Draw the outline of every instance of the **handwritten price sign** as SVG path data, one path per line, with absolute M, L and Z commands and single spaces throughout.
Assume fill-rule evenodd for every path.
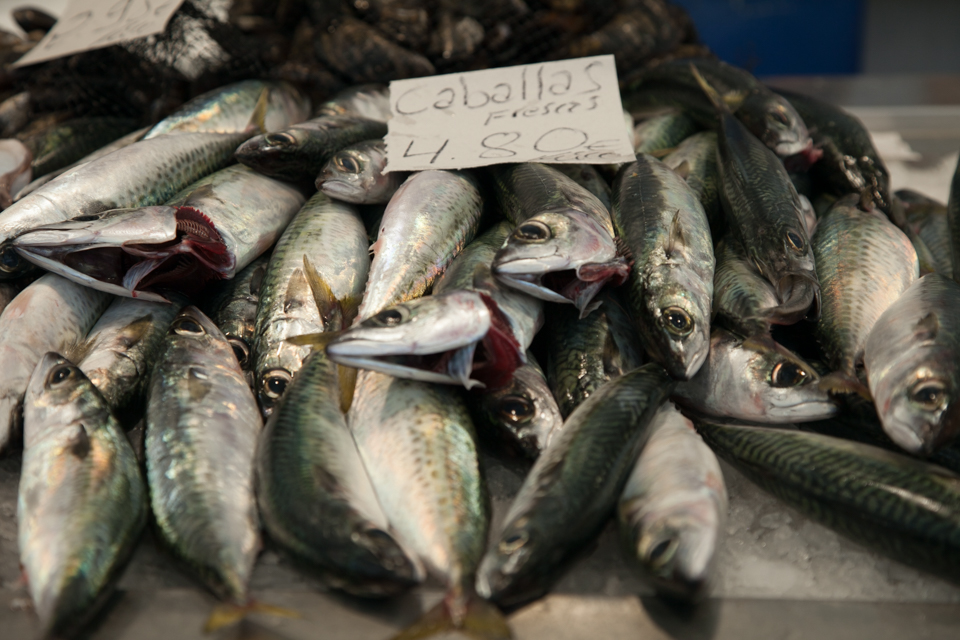
M 72 0 L 54 26 L 34 48 L 12 66 L 24 66 L 163 32 L 169 19 L 184 0 Z
M 597 164 L 631 162 L 636 159 L 624 124 L 614 59 L 610 55 L 397 81 L 390 83 L 392 116 L 387 137 L 388 171 L 465 168 L 512 162 L 589 163 Z

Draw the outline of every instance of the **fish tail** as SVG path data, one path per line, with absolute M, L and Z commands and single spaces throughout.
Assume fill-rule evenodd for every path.
M 450 594 L 412 625 L 393 637 L 392 640 L 418 640 L 457 631 L 475 640 L 505 640 L 514 637 L 504 616 L 496 606 L 484 600 L 475 594 L 471 594 L 465 597 Z
M 705 94 L 715 108 L 719 112 L 725 112 L 729 110 L 725 102 L 719 94 L 703 77 L 694 63 L 690 63 L 691 72 Z
M 837 394 L 848 394 L 855 393 L 867 400 L 872 400 L 871 394 L 866 386 L 854 377 L 847 373 L 838 370 L 823 377 L 818 384 L 818 388 L 827 392 Z
M 255 134 L 262 134 L 267 132 L 267 128 L 265 122 L 266 115 L 269 107 L 269 101 L 270 93 L 269 89 L 263 89 L 260 94 L 251 117 L 250 121 L 247 126 L 247 132 Z
M 213 610 L 205 623 L 203 630 L 206 635 L 226 627 L 238 623 L 249 615 L 254 613 L 287 618 L 301 618 L 300 614 L 294 610 L 276 606 L 250 599 L 246 604 L 240 605 L 232 603 L 223 603 L 216 606 Z

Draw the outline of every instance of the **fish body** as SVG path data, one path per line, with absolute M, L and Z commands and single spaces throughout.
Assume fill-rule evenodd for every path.
M 146 522 L 148 513 L 146 488 L 134 451 L 103 397 L 79 369 L 53 352 L 42 357 L 31 377 L 25 396 L 23 470 L 18 497 L 17 514 L 20 560 L 44 634 L 59 637 L 73 634 L 104 605 L 112 582 L 119 576 Z
M 380 204 L 388 202 L 408 175 L 404 172 L 396 172 L 384 173 L 387 163 L 386 145 L 383 139 L 361 141 L 340 150 L 327 161 L 316 180 L 316 187 L 331 197 L 355 204 Z
M 326 331 L 329 318 L 323 318 L 315 297 L 313 270 L 326 285 L 333 297 L 350 310 L 355 310 L 367 279 L 370 262 L 364 225 L 355 209 L 350 205 L 332 200 L 324 194 L 318 193 L 310 198 L 286 229 L 278 242 L 263 276 L 254 332 L 252 358 L 256 392 L 265 416 L 280 398 L 289 382 L 298 372 L 304 359 L 310 352 L 310 347 L 293 344 L 287 340 L 292 337 Z
M 634 263 L 628 282 L 630 300 L 646 350 L 676 378 L 685 380 L 693 376 L 706 358 L 709 341 L 715 262 L 708 221 L 698 198 L 678 175 L 652 156 L 640 154 L 636 162 L 622 168 L 614 184 L 613 209 L 618 235 L 630 250 Z
M 593 165 L 585 164 L 557 164 L 551 166 L 576 182 L 593 194 L 609 211 L 611 206 L 611 193 L 610 186 L 601 174 Z
M 634 147 L 636 154 L 649 154 L 677 147 L 682 141 L 696 133 L 699 129 L 697 122 L 692 118 L 680 112 L 657 115 L 642 121 L 634 129 Z
M 152 507 L 161 540 L 193 569 L 202 582 L 220 597 L 237 604 L 246 604 L 247 584 L 261 543 L 254 491 L 254 455 L 262 424 L 256 402 L 228 342 L 213 323 L 194 307 L 186 307 L 174 320 L 155 366 L 150 385 L 146 416 L 146 467 Z
M 904 189 L 895 193 L 904 203 L 906 225 L 904 229 L 917 249 L 918 257 L 925 250 L 929 255 L 930 267 L 939 274 L 952 278 L 951 238 L 947 218 L 947 209 L 944 204 L 924 197 L 922 201 L 912 202 L 903 201 Z
M 648 426 L 675 383 L 659 365 L 651 363 L 627 373 L 603 386 L 572 413 L 558 435 L 536 461 L 510 508 L 501 531 L 482 560 L 477 579 L 477 593 L 504 606 L 519 604 L 544 593 L 562 568 L 562 563 L 600 532 L 614 508 L 643 445 L 649 436 Z
M 36 134 L 24 140 L 33 153 L 32 172 L 35 178 L 66 167 L 134 130 L 137 126 L 137 121 L 129 118 L 103 117 L 91 117 L 70 120 L 56 125 L 41 133 Z
M 735 238 L 723 237 L 716 245 L 716 267 L 714 285 L 713 311 L 717 320 L 730 329 L 744 336 L 769 334 L 771 324 L 794 324 L 807 314 L 807 308 L 789 310 L 780 305 L 776 292 L 771 284 L 751 266 L 741 244 Z
M 155 301 L 167 300 L 155 289 L 164 286 L 194 292 L 213 279 L 229 279 L 272 246 L 304 201 L 304 195 L 297 187 L 262 175 L 242 165 L 233 165 L 199 180 L 168 200 L 165 205 L 91 214 L 69 221 L 41 226 L 21 235 L 12 243 L 20 255 L 37 264 L 83 284 L 115 294 Z M 118 249 L 124 254 L 122 260 L 117 257 Z
M 32 180 L 32 163 L 33 157 L 30 149 L 17 139 L 2 139 L 0 143 L 0 210 L 7 208 L 12 204 L 15 195 L 27 185 Z
M 716 456 L 697 433 L 691 421 L 683 415 L 668 401 L 660 410 L 649 427 L 651 434 L 634 465 L 620 498 L 617 510 L 620 533 L 629 557 L 636 559 L 644 576 L 652 582 L 659 593 L 692 601 L 702 596 L 709 581 L 711 570 L 726 518 L 728 498 L 723 476 Z
M 860 211 L 853 196 L 837 201 L 819 222 L 812 241 L 818 277 L 821 287 L 821 315 L 816 327 L 816 335 L 835 370 L 855 379 L 857 366 L 862 360 L 864 346 L 871 330 L 879 317 L 919 277 L 919 266 L 916 252 L 907 236 L 881 214 Z
M 338 93 L 332 98 L 318 107 L 315 116 L 354 115 L 385 123 L 390 119 L 391 113 L 389 89 L 386 85 L 376 84 L 365 84 L 352 86 Z
M 700 200 L 709 221 L 712 234 L 719 238 L 726 226 L 719 193 L 719 170 L 717 166 L 717 134 L 712 131 L 704 131 L 694 134 L 684 140 L 669 154 L 663 158 L 663 163 L 678 173 Z
M 47 352 L 56 352 L 72 356 L 74 348 L 84 337 L 110 303 L 110 296 L 81 286 L 53 274 L 46 274 L 24 289 L 5 307 L 0 317 L 0 355 L 4 364 L 0 384 L 0 449 L 5 448 L 18 429 L 23 396 L 29 380 L 36 366 Z
M 913 453 L 929 454 L 954 439 L 960 431 L 959 401 L 960 387 L 956 362 L 960 358 L 957 321 L 960 317 L 960 285 L 940 274 L 932 273 L 916 280 L 876 321 L 864 347 L 864 365 L 870 390 L 887 435 L 902 448 Z
M 270 259 L 270 254 L 264 254 L 255 260 L 242 270 L 232 279 L 219 283 L 203 310 L 218 327 L 233 347 L 235 355 L 242 369 L 249 374 L 252 364 L 250 355 L 255 334 L 255 325 L 261 287 Z
M 335 153 L 348 146 L 361 141 L 386 136 L 387 128 L 384 123 L 352 115 L 338 116 L 322 116 L 293 125 L 280 131 L 259 135 L 245 142 L 236 149 L 236 157 L 239 162 L 267 176 L 293 181 L 313 181 L 325 164 Z
M 819 388 L 820 377 L 814 368 L 796 355 L 768 337 L 757 336 L 745 340 L 717 327 L 711 334 L 710 353 L 701 370 L 691 380 L 679 384 L 674 393 L 674 400 L 683 407 L 711 416 L 766 423 L 782 423 L 824 419 L 836 414 L 839 410 L 826 391 Z

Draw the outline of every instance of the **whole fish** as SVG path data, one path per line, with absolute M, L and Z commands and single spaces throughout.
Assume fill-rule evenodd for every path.
M 874 145 L 867 129 L 859 119 L 841 108 L 805 95 L 777 89 L 778 94 L 786 98 L 803 119 L 811 134 L 815 145 L 822 149 L 823 157 L 810 168 L 812 176 L 821 187 L 841 196 L 851 193 L 861 194 L 860 202 L 866 209 L 871 201 L 884 211 L 890 211 L 889 172 Z
M 332 200 L 324 194 L 318 193 L 310 198 L 286 229 L 278 242 L 263 276 L 254 332 L 252 356 L 256 393 L 264 415 L 268 415 L 310 352 L 310 347 L 293 344 L 288 338 L 327 330 L 333 318 L 323 316 L 324 309 L 319 308 L 317 302 L 319 290 L 325 287 L 349 317 L 356 309 L 367 279 L 370 264 L 365 227 L 356 210 L 350 205 Z
M 634 263 L 628 282 L 630 302 L 646 351 L 675 378 L 687 380 L 695 374 L 705 359 L 708 351 L 715 262 L 708 221 L 699 200 L 680 176 L 652 156 L 640 153 L 636 162 L 622 168 L 613 186 L 613 213 L 619 237 L 629 249 Z
M 683 407 L 711 416 L 766 423 L 798 422 L 823 419 L 835 415 L 839 409 L 826 391 L 819 388 L 820 376 L 812 366 L 767 336 L 759 336 L 743 339 L 720 328 L 715 328 L 711 335 L 709 357 L 693 379 L 676 386 L 673 399 Z
M 256 402 L 228 343 L 216 326 L 195 307 L 187 307 L 176 317 L 168 333 L 151 378 L 146 415 L 146 466 L 152 509 L 162 541 L 194 570 L 198 578 L 223 600 L 246 605 L 248 578 L 260 547 L 259 528 L 254 491 L 254 455 L 262 425 Z
M 385 123 L 391 118 L 391 112 L 389 90 L 387 86 L 379 84 L 368 84 L 364 85 L 355 85 L 340 92 L 332 98 L 318 107 L 314 117 L 344 115 L 353 115 Z
M 74 634 L 105 605 L 112 584 L 122 571 L 148 518 L 146 488 L 132 447 L 101 394 L 77 367 L 55 353 L 46 353 L 33 372 L 25 396 L 23 465 L 17 504 L 18 539 L 21 563 L 44 636 L 61 637 Z
M 560 172 L 546 165 L 532 163 L 496 165 L 489 168 L 494 178 L 495 190 L 503 215 L 517 227 L 494 259 L 493 271 L 504 283 L 532 296 L 551 302 L 572 303 L 585 315 L 593 309 L 591 301 L 605 284 L 616 286 L 622 283 L 629 273 L 629 263 L 619 252 L 609 211 L 597 197 Z
M 558 435 L 536 461 L 510 508 L 501 531 L 482 560 L 477 577 L 477 593 L 503 606 L 516 605 L 543 594 L 560 573 L 567 559 L 598 534 L 614 509 L 634 463 L 649 435 L 649 424 L 675 384 L 659 365 L 650 363 L 609 382 L 592 395 L 571 414 Z
M 235 133 L 245 130 L 260 100 L 266 99 L 266 106 L 263 116 L 263 130 L 268 132 L 281 130 L 308 118 L 310 109 L 309 99 L 305 98 L 298 90 L 288 83 L 257 80 L 245 80 L 215 89 L 194 97 L 153 127 L 143 138 L 148 139 L 171 133 L 197 132 L 220 133 Z
M 547 318 L 547 333 L 551 347 L 547 352 L 546 373 L 550 388 L 557 402 L 561 415 L 565 417 L 604 384 L 643 364 L 643 351 L 633 322 L 617 297 L 608 292 L 601 294 L 601 307 L 585 318 L 581 318 L 571 309 L 561 307 L 552 311 Z
M 955 581 L 960 570 L 960 477 L 934 465 L 871 446 L 818 434 L 781 429 L 721 425 L 703 422 L 697 424 L 699 432 L 717 453 L 764 489 L 814 519 L 855 541 L 905 562 Z
M 19 236 L 13 243 L 19 254 L 40 266 L 83 284 L 118 295 L 162 302 L 167 299 L 155 289 L 166 286 L 193 293 L 212 279 L 229 279 L 272 246 L 304 201 L 304 194 L 295 186 L 266 177 L 244 166 L 233 165 L 210 175 L 173 196 L 165 205 L 88 214 L 68 221 L 40 226 Z M 169 137 L 173 139 L 208 134 L 185 134 Z
M 0 383 L 0 449 L 4 449 L 19 429 L 23 396 L 31 374 L 45 353 L 53 351 L 71 356 L 74 348 L 84 337 L 110 303 L 110 295 L 83 287 L 54 274 L 46 274 L 21 291 L 0 314 L 0 357 L 4 363 Z
M 726 518 L 728 502 L 726 487 L 717 458 L 696 432 L 692 423 L 668 401 L 655 416 L 649 428 L 650 436 L 635 464 L 620 498 L 617 510 L 620 533 L 628 556 L 637 560 L 643 575 L 651 581 L 659 593 L 688 600 L 696 599 L 704 595 Z
M 699 75 L 703 88 L 718 112 L 720 123 L 718 134 L 718 163 L 721 181 L 721 197 L 730 230 L 741 243 L 758 272 L 774 286 L 780 303 L 791 309 L 814 304 L 820 296 L 812 251 L 803 218 L 802 203 L 781 161 L 733 116 L 717 94 Z
M 475 421 L 492 431 L 491 435 L 533 459 L 539 455 L 562 428 L 563 419 L 556 401 L 551 392 L 544 373 L 529 352 L 526 363 L 516 368 L 508 385 L 497 389 L 487 389 L 474 392 L 468 400 Z
M 956 325 L 960 317 L 960 285 L 934 272 L 918 279 L 879 317 L 867 339 L 863 358 L 870 391 L 887 435 L 903 449 L 915 453 L 929 454 L 957 437 L 960 432 L 960 383 L 956 364 L 960 355 L 960 328 Z
M 482 212 L 482 200 L 477 182 L 469 174 L 452 171 L 424 171 L 410 175 L 387 205 L 375 243 L 370 247 L 374 255 L 367 284 L 357 316 L 357 323 L 364 321 L 391 305 L 401 303 L 425 294 L 454 258 L 475 237 Z
M 130 118 L 106 117 L 89 117 L 68 120 L 22 140 L 33 153 L 32 173 L 35 178 L 66 167 L 134 130 L 137 126 L 137 121 Z M 244 126 L 249 120 L 249 115 L 244 122 Z
M 703 131 L 690 136 L 679 144 L 674 151 L 663 158 L 663 163 L 672 169 L 685 180 L 687 184 L 700 200 L 709 221 L 712 235 L 718 239 L 726 228 L 719 190 L 720 181 L 717 163 L 717 134 L 712 131 Z
M 187 186 L 227 165 L 238 145 L 257 131 L 257 126 L 253 125 L 242 132 L 229 134 L 207 133 L 159 137 L 134 143 L 99 158 L 80 165 L 20 199 L 0 214 L 0 278 L 10 279 L 20 276 L 29 266 L 11 246 L 12 239 L 28 230 L 82 216 L 98 214 L 107 210 L 157 205 L 165 202 Z M 263 100 L 255 116 L 262 121 Z
M 316 187 L 331 197 L 355 204 L 378 204 L 388 202 L 408 175 L 404 172 L 383 173 L 387 163 L 386 143 L 381 139 L 362 141 L 342 149 L 333 155 L 322 168 L 316 180 Z
M 101 394 L 111 410 L 118 416 L 139 404 L 145 394 L 149 373 L 169 327 L 183 304 L 183 297 L 173 296 L 174 304 L 155 303 L 125 298 L 115 298 L 77 348 L 79 368 Z
M 202 309 L 227 338 L 242 369 L 249 374 L 252 364 L 250 355 L 255 334 L 255 325 L 261 287 L 270 259 L 270 254 L 264 254 L 248 265 L 232 279 L 218 283 L 216 289 Z
M 447 593 L 439 605 L 397 638 L 423 637 L 447 629 L 482 629 L 479 638 L 507 638 L 512 637 L 498 609 L 477 598 L 474 591 L 474 574 L 484 550 L 489 520 L 489 513 L 477 457 L 474 429 L 465 406 L 456 391 L 448 387 L 394 378 L 373 372 L 361 372 L 358 378 L 357 393 L 349 414 L 349 422 L 381 505 L 400 542 L 416 559 L 419 578 L 426 571 L 441 581 Z
M 326 358 L 321 350 L 309 356 L 264 428 L 257 453 L 257 496 L 264 527 L 268 535 L 299 564 L 304 564 L 318 572 L 334 587 L 360 596 L 378 596 L 395 594 L 418 581 L 417 570 L 394 539 L 340 407 L 341 392 L 336 365 Z
M 653 116 L 637 124 L 634 130 L 634 147 L 636 154 L 649 154 L 674 148 L 687 138 L 693 135 L 700 129 L 695 120 L 681 112 L 675 112 Z
M 267 176 L 293 181 L 314 180 L 327 161 L 336 153 L 344 148 L 361 141 L 384 136 L 387 132 L 387 124 L 353 115 L 323 116 L 299 123 L 279 131 L 256 136 L 240 145 L 236 150 L 236 160 Z
M 396 376 L 441 383 L 460 384 L 469 389 L 477 386 L 497 388 L 507 383 L 514 370 L 524 361 L 524 354 L 543 322 L 542 302 L 504 286 L 491 274 L 491 261 L 513 227 L 507 222 L 502 222 L 468 245 L 453 261 L 434 287 L 433 295 L 390 306 L 355 326 L 328 344 L 327 353 L 335 361 L 348 366 L 369 369 Z
M 595 196 L 609 211 L 611 204 L 611 193 L 610 186 L 600 173 L 593 165 L 585 164 L 557 164 L 551 166 L 573 180 Z
M 814 331 L 831 365 L 838 373 L 823 382 L 841 389 L 858 387 L 857 366 L 862 362 L 864 346 L 872 328 L 880 316 L 919 277 L 916 251 L 907 236 L 879 212 L 864 212 L 857 208 L 858 195 L 850 195 L 837 201 L 818 223 L 813 245 L 818 277 L 821 285 L 821 315 Z
M 922 253 L 926 253 L 926 260 L 921 259 L 921 273 L 924 274 L 924 262 L 929 262 L 927 272 L 935 271 L 947 277 L 953 277 L 951 244 L 946 205 L 916 193 L 901 189 L 893 195 L 903 203 L 905 219 L 904 229 L 913 244 L 920 259 Z M 916 197 L 914 201 L 905 201 L 912 196 Z
M 428 59 L 393 42 L 373 27 L 355 18 L 345 17 L 321 34 L 317 46 L 317 53 L 329 67 L 348 78 L 352 84 L 369 83 L 385 83 L 392 80 L 433 75 L 436 69 Z
M 17 139 L 2 139 L 0 143 L 0 210 L 7 208 L 12 204 L 15 195 L 27 185 L 32 180 L 32 170 L 31 165 L 33 157 L 29 148 Z

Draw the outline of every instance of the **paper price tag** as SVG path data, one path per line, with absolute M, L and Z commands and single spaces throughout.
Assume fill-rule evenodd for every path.
M 37 45 L 12 66 L 18 67 L 28 65 L 163 32 L 169 19 L 184 0 L 72 0 L 53 27 Z
M 386 139 L 388 155 L 387 171 L 408 171 L 432 169 L 457 169 L 502 163 L 525 162 L 598 164 L 632 162 L 635 156 L 624 125 L 614 56 L 593 57 L 396 81 L 390 83 L 392 115 Z

